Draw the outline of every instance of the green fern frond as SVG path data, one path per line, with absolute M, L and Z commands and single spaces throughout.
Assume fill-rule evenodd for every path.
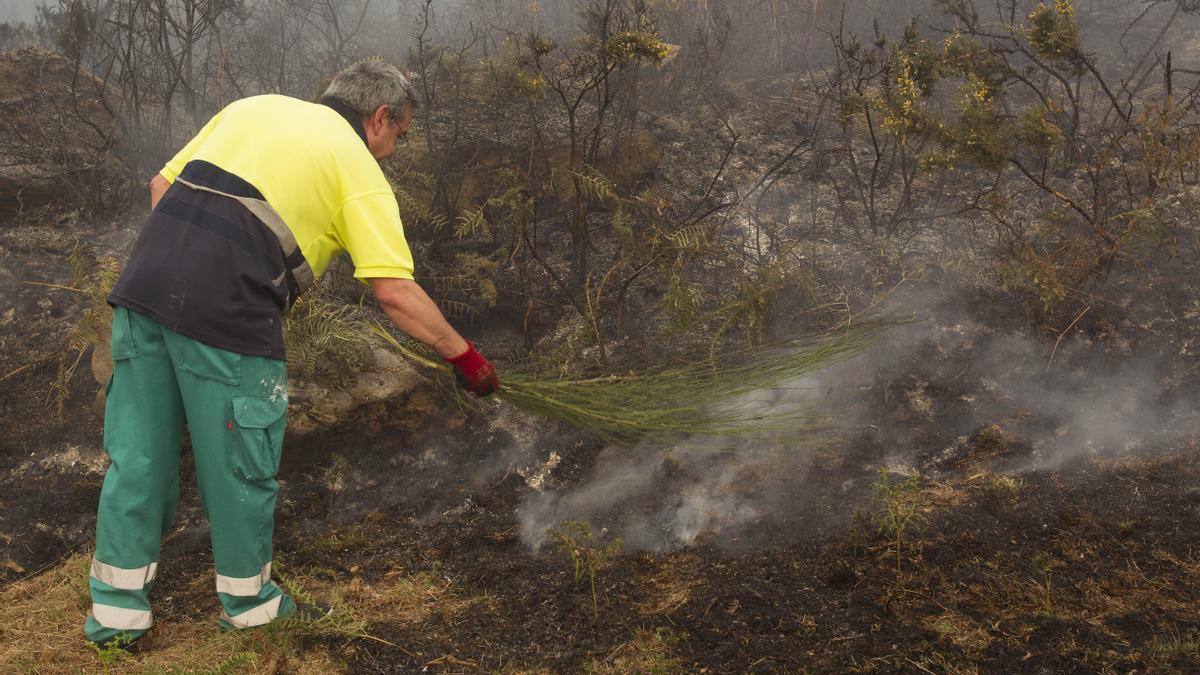
M 423 218 L 434 232 L 439 232 L 448 225 L 449 221 L 446 215 L 442 213 L 436 213 Z
M 417 183 L 426 188 L 432 188 L 435 182 L 434 176 L 428 173 L 415 170 L 407 167 L 397 178 L 395 182 L 408 181 Z
M 454 228 L 453 234 L 456 239 L 462 239 L 475 236 L 481 233 L 486 233 L 490 231 L 489 226 L 485 218 L 483 206 L 472 211 L 459 216 L 456 220 L 456 224 Z
M 420 277 L 419 281 L 422 286 L 427 288 L 436 295 L 440 295 L 457 292 L 475 292 L 479 290 L 479 280 L 475 277 L 456 275 L 443 275 L 439 276 L 432 276 Z
M 308 378 L 327 378 L 337 384 L 342 384 L 349 373 L 355 372 L 362 361 L 365 348 L 364 331 L 361 322 L 354 318 L 354 307 L 335 304 L 315 299 L 298 301 L 284 320 L 284 338 L 289 370 Z
M 438 304 L 442 311 L 448 318 L 458 321 L 468 321 L 472 320 L 478 316 L 478 310 L 469 304 L 460 301 L 443 299 Z
M 573 178 L 581 193 L 588 198 L 605 202 L 618 200 L 615 186 L 604 176 L 593 168 L 584 166 L 581 171 L 575 171 L 568 169 L 554 169 L 566 174 Z
M 402 188 L 394 185 L 394 193 L 402 214 L 410 214 L 418 218 L 422 216 L 426 209 L 408 192 Z
M 666 238 L 677 248 L 684 250 L 696 251 L 705 247 L 709 242 L 709 237 L 706 226 L 702 223 L 698 223 L 693 225 L 682 228 L 666 235 Z

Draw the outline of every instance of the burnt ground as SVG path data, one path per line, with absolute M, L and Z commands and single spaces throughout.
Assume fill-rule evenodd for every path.
M 589 580 L 562 551 L 549 545 L 533 550 L 521 537 L 521 510 L 537 492 L 566 492 L 588 483 L 614 450 L 576 432 L 518 416 L 496 403 L 468 415 L 444 404 L 430 386 L 361 409 L 330 427 L 286 442 L 276 540 L 278 569 L 332 590 L 391 588 L 401 579 L 427 598 L 421 612 L 371 613 L 364 637 L 317 631 L 303 635 L 298 653 L 267 668 L 288 673 L 318 650 L 350 672 L 472 671 L 749 672 L 1187 672 L 1200 669 L 1200 544 L 1194 524 L 1200 510 L 1200 462 L 1190 401 L 1197 381 L 1188 350 L 1194 325 L 1128 310 L 1096 308 L 1046 364 L 1057 334 L 1026 332 L 1023 304 L 934 269 L 914 295 L 928 318 L 840 372 L 835 398 L 845 419 L 841 432 L 801 447 L 780 446 L 726 487 L 734 496 L 779 495 L 771 509 L 726 528 L 701 530 L 684 544 L 626 550 L 598 564 L 594 607 Z M 89 308 L 81 294 L 43 284 L 71 286 L 75 272 L 69 259 L 82 227 L 68 215 L 46 213 L 0 232 L 0 378 L 0 592 L 89 549 L 103 470 L 100 410 L 86 348 L 57 409 L 55 389 L 67 337 Z M 208 534 L 186 459 L 179 522 L 164 544 L 156 607 L 158 622 L 214 620 Z M 636 448 L 615 453 L 648 453 L 645 467 L 663 489 L 617 500 L 590 521 L 598 540 L 578 542 L 577 556 L 596 555 L 631 514 L 654 514 L 728 465 L 692 461 L 685 451 Z M 93 258 L 129 240 L 119 217 L 89 225 Z M 895 538 L 879 528 L 879 517 L 906 500 L 915 508 L 897 558 Z M 1168 286 L 1128 290 L 1186 307 L 1196 292 L 1175 279 Z M 915 492 L 887 500 L 880 489 L 915 476 Z M 1121 429 L 1108 429 L 1110 403 L 1122 418 Z M 802 472 L 788 457 L 803 453 Z M 1127 407 L 1143 397 L 1155 405 Z
M 525 487 L 514 478 L 477 497 L 478 512 L 420 526 L 423 503 L 372 516 L 360 525 L 371 545 L 339 556 L 333 574 L 383 575 L 396 568 L 437 573 L 456 588 L 487 596 L 486 610 L 432 616 L 423 624 L 400 628 L 377 625 L 375 634 L 407 647 L 410 655 L 378 645 L 361 644 L 350 661 L 356 673 L 414 669 L 448 653 L 465 669 L 496 670 L 508 665 L 574 671 L 613 656 L 640 630 L 668 635 L 683 670 L 721 672 L 812 670 L 826 672 L 984 669 L 1009 672 L 1190 667 L 1197 655 L 1187 647 L 1173 651 L 1172 638 L 1189 643 L 1196 627 L 1193 549 L 1197 542 L 1179 516 L 1197 509 L 1195 455 L 1181 455 L 1130 465 L 1082 466 L 1025 477 L 1017 495 L 1005 495 L 980 477 L 946 481 L 931 488 L 929 520 L 897 575 L 891 554 L 861 516 L 843 520 L 838 506 L 857 497 L 839 488 L 837 478 L 853 475 L 835 456 L 822 459 L 815 470 L 834 480 L 813 486 L 808 509 L 763 525 L 757 539 L 802 528 L 807 534 L 744 550 L 699 541 L 678 552 L 622 556 L 599 575 L 600 609 L 594 617 L 587 591 L 575 583 L 567 562 L 552 553 L 531 554 L 515 540 L 510 508 Z M 329 564 L 299 556 L 297 563 Z
M 567 490 L 588 480 L 603 446 L 570 430 L 506 417 L 501 405 L 468 415 L 446 407 L 428 387 L 287 444 L 275 546 L 281 571 L 338 586 L 380 587 L 398 577 L 421 579 L 431 600 L 417 620 L 409 613 L 371 618 L 367 638 L 319 632 L 304 635 L 299 650 L 323 650 L 350 672 L 446 671 L 929 672 L 1193 671 L 1200 667 L 1200 541 L 1194 523 L 1200 509 L 1200 449 L 1185 433 L 1163 440 L 1151 433 L 1132 445 L 1058 453 L 1077 438 L 1059 418 L 1026 406 L 970 369 L 999 327 L 997 303 L 972 303 L 992 310 L 963 341 L 954 327 L 936 319 L 922 327 L 913 349 L 884 357 L 888 365 L 856 385 L 876 425 L 856 425 L 812 450 L 803 480 L 764 469 L 736 488 L 753 494 L 761 481 L 790 491 L 780 508 L 728 530 L 702 532 L 683 547 L 657 551 L 625 551 L 598 566 L 594 608 L 587 574 L 577 581 L 572 561 L 551 545 L 533 551 L 520 537 L 519 510 L 534 490 L 527 468 L 559 454 L 542 490 Z M 58 367 L 25 359 L 33 364 L 4 382 L 5 425 L 0 434 L 0 571 L 7 586 L 88 548 L 103 468 L 95 386 L 87 376 L 76 377 L 60 419 L 46 395 Z M 179 523 L 164 543 L 157 620 L 213 620 L 208 540 L 187 460 Z M 33 266 L 70 242 L 22 246 L 8 232 L 6 293 L 21 321 L 6 328 L 6 339 L 32 355 L 81 310 L 73 295 L 18 283 L 29 276 L 65 285 L 71 272 L 61 263 Z M 699 478 L 668 452 L 650 464 L 665 486 L 662 493 L 619 503 L 591 525 L 597 530 L 629 513 L 648 512 Z M 897 558 L 894 539 L 876 526 L 887 505 L 878 489 L 916 474 L 915 512 Z M 1099 349 L 1068 356 L 1115 368 L 1125 354 Z M 1182 398 L 1193 379 L 1180 368 L 1161 395 Z M 4 373 L 22 366 L 20 354 L 9 351 Z M 273 668 L 289 673 L 298 662 L 286 660 Z M 608 539 L 581 545 L 594 553 Z M 1165 346 L 1178 336 L 1158 335 Z
M 594 613 L 586 581 L 577 584 L 569 561 L 553 549 L 532 553 L 518 539 L 514 510 L 530 487 L 514 472 L 487 486 L 470 477 L 480 457 L 475 448 L 446 449 L 426 476 L 418 469 L 403 479 L 414 486 L 408 496 L 364 477 L 423 453 L 420 434 L 398 444 L 388 432 L 354 439 L 369 451 L 345 455 L 348 485 L 343 492 L 329 489 L 328 444 L 347 441 L 345 433 L 290 448 L 293 460 L 285 470 L 277 549 L 281 568 L 337 583 L 381 584 L 398 573 L 433 579 L 448 595 L 420 620 L 373 621 L 368 632 L 392 645 L 335 634 L 305 638 L 337 653 L 352 672 L 410 672 L 432 663 L 449 672 L 543 668 L 559 673 L 619 662 L 628 650 L 645 648 L 646 635 L 662 642 L 671 664 L 685 671 L 950 672 L 1018 672 L 1191 670 L 1197 666 L 1197 536 L 1190 524 L 1200 506 L 1196 448 L 1150 458 L 1082 461 L 1055 471 L 1025 473 L 1013 488 L 987 472 L 925 483 L 925 523 L 910 538 L 898 572 L 893 551 L 862 510 L 846 514 L 843 504 L 868 502 L 871 477 L 832 451 L 817 459 L 802 509 L 744 529 L 753 546 L 702 537 L 679 551 L 620 555 L 597 573 L 598 604 Z M 208 586 L 208 537 L 189 487 L 182 522 L 164 546 L 158 620 L 210 621 L 213 608 Z M 43 482 L 43 519 L 52 524 L 84 519 L 100 488 L 97 475 L 70 485 L 78 500 L 46 499 L 56 481 Z M 570 484 L 584 470 L 596 446 L 582 443 L 565 450 L 561 481 Z M 69 551 L 48 536 L 31 533 L 28 542 L 49 564 Z

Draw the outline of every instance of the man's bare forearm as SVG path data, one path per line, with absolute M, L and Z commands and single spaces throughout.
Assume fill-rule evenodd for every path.
M 379 303 L 391 322 L 400 330 L 434 349 L 442 358 L 452 358 L 463 354 L 467 349 L 467 343 L 446 320 L 439 308 L 415 281 L 405 279 L 378 278 L 368 280 Z

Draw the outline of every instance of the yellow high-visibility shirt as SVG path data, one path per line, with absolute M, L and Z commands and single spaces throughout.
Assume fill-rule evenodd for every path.
M 254 185 L 290 229 L 315 278 L 320 276 L 334 257 L 346 251 L 354 263 L 355 278 L 413 278 L 414 264 L 405 236 L 396 197 L 381 168 L 353 127 L 334 108 L 279 95 L 260 95 L 233 102 L 220 111 L 159 172 L 172 184 L 189 161 L 204 160 Z

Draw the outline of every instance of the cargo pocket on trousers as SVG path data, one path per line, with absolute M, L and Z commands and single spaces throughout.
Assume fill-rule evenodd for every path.
M 109 455 L 109 443 L 112 438 L 114 421 L 120 414 L 114 414 L 109 408 L 112 393 L 118 377 L 126 378 L 130 377 L 128 362 L 138 356 L 137 344 L 133 337 L 132 316 L 130 310 L 120 306 L 114 306 L 112 315 L 109 348 L 112 369 L 104 389 L 105 413 L 103 424 L 102 447 L 105 453 Z M 123 385 L 123 391 L 129 387 Z
M 235 437 L 230 454 L 231 468 L 238 477 L 247 480 L 260 480 L 273 479 L 277 474 L 280 461 L 283 435 L 286 423 L 287 397 L 269 395 L 265 396 L 242 396 L 232 397 Z
M 118 306 L 113 309 L 110 348 L 111 357 L 115 361 L 137 358 L 137 347 L 132 334 L 131 317 L 128 309 Z

